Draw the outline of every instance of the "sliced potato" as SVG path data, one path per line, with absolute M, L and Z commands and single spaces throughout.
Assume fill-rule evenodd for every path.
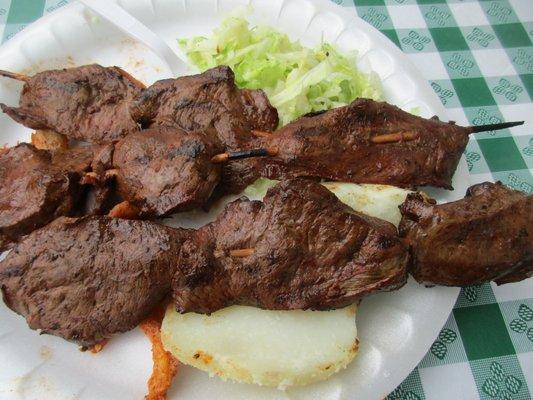
M 244 306 L 233 306 L 218 311 L 208 316 L 194 313 L 178 314 L 171 305 L 167 310 L 162 326 L 161 335 L 164 346 L 181 362 L 198 368 L 224 379 L 229 379 L 244 383 L 283 387 L 308 384 L 325 379 L 346 366 L 355 356 L 358 350 L 357 332 L 355 322 L 356 306 L 329 311 L 274 311 Z
M 343 183 L 333 182 L 322 183 L 326 188 L 334 193 L 341 201 L 357 211 L 362 213 L 388 221 L 397 226 L 401 219 L 401 215 L 398 206 L 404 202 L 406 197 L 411 191 L 388 185 Z

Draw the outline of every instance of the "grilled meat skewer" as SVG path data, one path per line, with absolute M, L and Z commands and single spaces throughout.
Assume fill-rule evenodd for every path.
M 217 67 L 198 75 L 160 81 L 145 89 L 122 70 L 92 65 L 60 71 L 48 71 L 26 79 L 29 86 L 20 100 L 34 106 L 43 99 L 34 102 L 35 92 L 58 97 L 57 90 L 69 88 L 77 93 L 81 90 L 84 101 L 60 114 L 64 123 L 69 113 L 83 115 L 106 99 L 117 82 L 100 88 L 106 80 L 127 80 L 136 90 L 106 105 L 106 112 L 99 117 L 90 116 L 85 119 L 86 127 L 109 115 L 116 108 L 119 125 L 126 108 L 131 111 L 130 120 L 153 126 L 152 130 L 140 133 L 137 126 L 131 133 L 132 139 L 107 136 L 105 140 L 118 140 L 115 162 L 120 193 L 132 206 L 120 207 L 113 215 L 130 218 L 134 216 L 155 217 L 206 205 L 212 195 L 239 192 L 258 177 L 281 178 L 306 176 L 353 182 L 387 183 L 402 186 L 430 185 L 450 187 L 451 179 L 469 133 L 480 129 L 501 128 L 510 124 L 467 128 L 412 116 L 391 105 L 360 99 L 347 106 L 302 118 L 271 134 L 278 122 L 276 110 L 271 106 L 262 91 L 237 90 L 231 68 Z M 235 161 L 221 168 L 208 164 L 206 156 L 215 164 L 254 156 L 258 159 Z M 44 89 L 48 86 L 57 92 L 48 93 Z M 171 138 L 170 128 L 180 137 Z M 50 109 L 40 107 L 45 116 Z M 68 123 L 79 123 L 75 117 Z
M 356 299 L 380 290 L 392 290 L 405 284 L 408 255 L 407 249 L 398 238 L 395 227 L 390 223 L 355 212 L 341 202 L 323 186 L 312 181 L 296 179 L 282 182 L 270 189 L 263 201 L 238 200 L 228 205 L 216 221 L 199 229 L 182 245 L 177 269 L 173 281 L 173 294 L 178 312 L 210 313 L 232 304 L 251 305 L 269 309 L 324 309 L 340 307 L 353 303 Z
M 137 326 L 169 292 L 171 279 L 180 245 L 188 231 L 170 228 L 147 221 L 133 221 L 114 219 L 102 216 L 78 218 L 62 217 L 25 237 L 7 256 L 0 264 L 0 285 L 6 305 L 19 314 L 24 315 L 31 329 L 39 329 L 44 333 L 52 334 L 88 347 L 101 342 L 114 334 L 127 331 Z
M 118 191 L 129 203 L 120 205 L 112 214 L 121 217 L 156 217 L 205 205 L 219 181 L 221 167 L 208 162 L 213 156 L 249 139 L 252 129 L 274 130 L 278 124 L 277 113 L 262 91 L 240 90 L 235 85 L 233 72 L 227 67 L 215 68 L 203 74 L 161 81 L 140 92 L 143 85 L 119 68 L 92 65 L 58 71 L 45 71 L 33 77 L 24 77 L 26 85 L 21 97 L 21 107 L 17 110 L 5 106 L 3 110 L 12 116 L 15 111 L 21 115 L 23 109 L 47 122 L 46 127 L 78 139 L 94 142 L 115 142 L 117 151 L 114 162 L 117 173 Z M 105 119 L 122 133 L 116 134 L 100 124 L 99 118 Z M 151 130 L 140 132 L 136 120 L 152 126 Z M 124 80 L 131 81 L 131 85 L 121 85 L 129 91 L 123 93 L 115 87 Z M 21 80 L 21 75 L 0 71 L 5 76 Z M 241 153 L 241 157 L 261 155 L 255 151 Z M 104 188 L 96 175 L 85 183 L 97 183 Z M 61 92 L 67 90 L 75 92 L 74 98 Z M 43 124 L 28 124 L 34 128 L 43 128 Z M 60 97 L 61 105 L 51 99 Z M 130 105 L 134 116 L 129 114 Z M 176 137 L 172 138 L 171 129 Z
M 418 282 L 437 285 L 460 286 L 474 285 L 493 280 L 497 283 L 505 283 L 523 280 L 533 275 L 533 196 L 509 189 L 500 183 L 485 182 L 469 188 L 464 199 L 440 205 L 417 194 L 410 194 L 400 208 L 402 215 L 399 232 L 411 249 L 412 258 L 410 272 Z
M 430 186 L 452 189 L 451 180 L 471 133 L 519 125 L 523 122 L 488 125 L 480 127 L 463 127 L 440 121 L 436 118 L 426 119 L 412 115 L 392 105 L 367 99 L 357 99 L 349 105 L 303 117 L 285 126 L 273 134 L 255 138 L 249 145 L 253 148 L 274 148 L 279 150 L 275 156 L 234 162 L 230 165 L 231 171 L 226 174 L 229 187 L 237 190 L 250 183 L 260 176 L 273 179 L 283 179 L 295 177 L 314 177 L 345 182 L 386 184 L 403 187 Z
M 147 221 L 131 221 L 99 216 L 76 218 L 62 217 L 23 238 L 0 264 L 0 285 L 6 304 L 16 312 L 25 316 L 30 327 L 89 347 L 115 334 L 135 327 L 169 291 L 171 285 L 180 305 L 208 311 L 218 309 L 225 302 L 255 302 L 264 307 L 280 309 L 336 307 L 378 290 L 392 289 L 402 285 L 406 278 L 407 250 L 401 243 L 392 224 L 356 213 L 341 203 L 327 189 L 312 181 L 296 180 L 282 183 L 270 191 L 264 203 L 241 200 L 231 204 L 220 219 L 195 233 L 187 230 L 169 228 Z M 255 246 L 245 253 L 236 249 L 245 243 Z M 205 290 L 206 296 L 195 297 Z
M 201 130 L 218 139 L 225 150 L 214 161 L 225 161 L 258 155 L 267 157 L 233 163 L 223 168 L 219 192 L 237 193 L 260 176 L 275 179 L 298 177 L 312 177 L 356 183 L 379 183 L 407 187 L 429 185 L 451 189 L 451 179 L 471 133 L 510 127 L 521 123 L 508 123 L 474 127 L 463 127 L 433 119 L 424 119 L 405 112 L 394 106 L 366 99 L 359 99 L 347 106 L 303 117 L 270 134 L 278 124 L 277 114 L 262 91 L 244 91 L 236 88 L 233 73 L 229 67 L 222 66 L 208 70 L 201 74 L 160 81 L 143 90 L 132 103 L 130 109 L 133 117 L 144 125 L 176 126 L 188 131 Z
M 63 134 L 69 138 L 98 144 L 116 141 L 130 133 L 138 131 L 139 126 L 129 113 L 129 104 L 144 86 L 130 75 L 118 67 L 104 67 L 95 64 L 72 68 L 45 71 L 29 77 L 5 71 L 0 71 L 0 76 L 21 80 L 25 82 L 18 107 L 11 107 L 0 103 L 1 109 L 17 122 L 34 129 L 48 129 Z
M 156 127 L 140 132 L 132 133 L 114 145 L 93 146 L 54 150 L 40 150 L 26 143 L 7 149 L 0 154 L 0 179 L 3 183 L 0 190 L 0 251 L 20 237 L 46 224 L 61 215 L 68 216 L 104 213 L 113 203 L 115 191 L 130 204 L 126 207 L 123 203 L 112 212 L 113 216 L 132 219 L 158 217 L 203 206 L 207 203 L 220 180 L 221 166 L 210 159 L 222 149 L 217 143 L 202 133 L 187 132 L 171 127 Z
M 397 289 L 406 282 L 409 253 L 392 224 L 352 211 L 320 184 L 308 180 L 296 179 L 282 182 L 270 190 L 262 202 L 241 199 L 229 204 L 216 221 L 196 231 L 169 228 L 146 221 L 129 221 L 99 216 L 76 218 L 62 217 L 23 238 L 0 264 L 0 287 L 7 305 L 27 318 L 30 327 L 89 346 L 136 326 L 169 291 L 170 285 L 178 311 L 208 313 L 232 304 L 245 304 L 272 309 L 324 309 L 341 307 L 376 291 Z M 403 206 L 402 234 L 412 249 L 413 263 L 412 272 L 418 280 L 430 283 L 464 285 L 494 279 L 501 283 L 531 277 L 531 231 L 531 198 L 494 184 L 484 184 L 472 187 L 466 200 L 436 207 L 430 202 L 412 195 Z M 446 247 L 460 255 L 446 264 Z M 497 258 L 495 263 L 483 263 L 485 251 Z M 432 259 L 441 264 L 429 269 Z M 484 250 L 483 243 L 494 246 Z M 458 214 L 450 213 L 458 205 Z M 459 256 L 464 256 L 461 264 L 457 262 Z
M 189 132 L 200 131 L 221 146 L 221 155 L 213 161 L 234 159 L 269 154 L 266 158 L 236 163 L 223 168 L 221 183 L 218 192 L 237 192 L 260 176 L 276 179 L 304 176 L 359 183 L 379 183 L 407 187 L 429 185 L 451 189 L 451 178 L 471 133 L 491 129 L 502 129 L 519 123 L 506 123 L 475 127 L 460 127 L 452 123 L 444 123 L 434 118 L 429 120 L 414 116 L 388 104 L 360 98 L 347 106 L 303 117 L 272 134 L 278 123 L 277 113 L 261 90 L 241 90 L 236 87 L 232 70 L 224 66 L 213 68 L 201 74 L 159 81 L 146 88 L 120 68 L 91 65 L 59 71 L 46 71 L 27 79 L 19 110 L 29 110 L 33 118 L 55 122 L 43 126 L 77 138 L 92 141 L 116 141 L 128 133 L 139 131 L 138 122 L 146 126 L 174 126 Z M 118 134 L 111 132 L 117 126 L 129 125 Z M 112 129 L 101 124 L 103 120 L 113 125 Z M 20 79 L 17 74 L 4 73 L 4 75 Z M 11 116 L 15 109 L 3 107 Z M 43 128 L 42 124 L 30 125 L 36 128 Z M 104 137 L 94 137 L 104 130 Z

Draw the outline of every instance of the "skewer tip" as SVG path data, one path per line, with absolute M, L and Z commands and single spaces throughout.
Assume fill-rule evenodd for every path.
M 26 82 L 30 79 L 30 77 L 26 75 L 18 73 L 2 70 L 0 70 L 0 76 L 3 76 L 8 78 Z
M 501 123 L 491 124 L 472 126 L 467 127 L 469 133 L 475 133 L 488 131 L 505 129 L 517 126 L 523 125 L 525 121 L 513 121 L 511 122 L 505 122 Z
M 131 74 L 119 67 L 114 66 L 115 70 L 121 75 L 135 85 L 142 89 L 146 89 L 146 85 L 142 82 L 136 78 L 131 75 Z

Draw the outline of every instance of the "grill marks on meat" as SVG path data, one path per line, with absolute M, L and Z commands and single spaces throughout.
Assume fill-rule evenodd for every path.
M 258 90 L 243 89 L 239 90 L 240 100 L 246 117 L 246 121 L 251 125 L 251 129 L 270 132 L 275 130 L 278 126 L 279 122 L 277 109 L 272 106 L 263 90 Z M 234 77 L 233 72 L 228 68 L 231 72 L 230 77 Z
M 207 139 L 215 144 L 219 152 L 248 148 L 251 141 L 255 138 L 252 134 L 252 130 L 271 131 L 276 129 L 279 121 L 277 111 L 269 102 L 264 92 L 259 90 L 238 89 L 235 83 L 233 71 L 228 66 L 220 66 L 208 70 L 201 74 L 159 81 L 142 91 L 131 104 L 130 114 L 145 127 L 169 126 L 177 127 L 189 132 L 203 132 Z M 229 164 L 222 167 L 220 183 L 213 195 L 218 197 L 226 193 L 239 192 L 250 180 L 240 183 L 240 167 Z M 195 200 L 198 205 L 207 203 L 208 198 Z
M 405 283 L 408 254 L 398 237 L 394 225 L 355 212 L 343 204 L 330 192 L 318 183 L 304 180 L 287 180 L 270 189 L 263 202 L 241 199 L 229 204 L 216 221 L 199 229 L 182 246 L 178 265 L 173 281 L 173 294 L 178 312 L 210 313 L 232 304 L 251 305 L 269 309 L 325 309 L 344 306 L 363 296 L 375 291 L 395 289 Z M 253 254 L 243 257 L 231 257 L 230 250 L 254 248 Z
M 22 143 L 0 154 L 0 221 L 0 250 L 4 249 L 12 242 L 17 241 L 19 237 L 30 232 L 39 227 L 43 226 L 59 216 L 72 214 L 82 193 L 79 181 L 82 173 L 90 168 L 93 157 L 92 151 L 80 149 L 51 152 L 37 149 L 30 144 Z
M 14 311 L 24 316 L 32 329 L 38 329 L 84 346 L 91 346 L 108 338 L 113 334 L 126 331 L 138 325 L 168 293 L 179 247 L 187 231 L 170 228 L 146 221 L 119 220 L 101 216 L 97 217 L 71 218 L 62 217 L 24 238 L 0 264 L 0 283 L 5 303 Z
M 233 304 L 251 305 L 268 309 L 325 309 L 342 307 L 376 291 L 396 289 L 405 284 L 409 255 L 392 224 L 352 211 L 320 184 L 309 180 L 295 179 L 284 181 L 270 189 L 262 202 L 240 199 L 228 205 L 216 221 L 195 231 L 170 228 L 147 221 L 123 220 L 100 216 L 77 218 L 62 217 L 24 237 L 0 264 L 0 287 L 6 304 L 14 311 L 24 316 L 30 327 L 87 346 L 102 342 L 114 334 L 134 328 L 171 290 L 178 311 L 209 313 Z M 533 197 L 506 188 L 499 184 L 487 183 L 471 187 L 463 200 L 438 206 L 418 194 L 410 194 L 401 208 L 403 217 L 399 230 L 412 251 L 411 272 L 419 282 L 446 285 L 470 285 L 494 279 L 499 283 L 512 282 L 531 276 L 533 271 L 532 220 Z
M 228 149 L 239 149 L 251 139 L 251 131 L 255 129 L 269 131 L 276 129 L 278 122 L 277 110 L 271 106 L 265 94 L 260 90 L 240 90 L 235 86 L 233 70 L 226 66 L 220 66 L 208 70 L 201 74 L 159 81 L 142 91 L 131 104 L 131 113 L 134 119 L 145 125 L 154 126 L 176 126 L 187 131 L 206 131 L 207 135 L 217 139 Z
M 50 129 L 63 134 L 70 138 L 95 143 L 114 142 L 128 134 L 139 130 L 138 125 L 129 114 L 129 103 L 143 86 L 118 67 L 103 67 L 95 64 L 67 69 L 45 71 L 32 76 L 24 85 L 18 108 L 1 105 L 2 110 L 17 122 L 34 129 Z
M 455 286 L 472 285 L 494 280 L 498 283 L 514 282 L 533 276 L 533 196 L 507 188 L 500 183 L 491 183 L 487 182 L 470 187 L 464 199 L 438 206 L 416 194 L 410 194 L 400 209 L 403 217 L 399 228 L 400 234 L 411 247 L 412 257 L 411 273 L 417 281 L 432 284 Z
M 367 99 L 358 99 L 348 105 L 299 119 L 276 131 L 270 138 L 257 139 L 251 147 L 274 147 L 280 150 L 277 157 L 248 160 L 233 163 L 232 168 L 238 172 L 233 185 L 238 187 L 253 181 L 259 176 L 275 179 L 298 177 L 315 177 L 348 182 L 385 184 L 407 187 L 428 185 L 451 189 L 451 179 L 468 140 L 469 129 L 450 123 L 445 123 L 435 119 L 426 119 L 411 115 L 392 105 Z M 418 138 L 413 140 L 384 143 L 373 143 L 374 137 L 397 133 Z
M 122 196 L 141 210 L 141 217 L 161 216 L 202 206 L 207 202 L 220 178 L 220 166 L 211 162 L 211 158 L 222 149 L 211 139 L 200 133 L 189 133 L 175 127 L 156 127 L 141 132 L 130 134 L 116 145 L 114 156 L 114 164 L 118 169 L 117 182 L 119 191 Z

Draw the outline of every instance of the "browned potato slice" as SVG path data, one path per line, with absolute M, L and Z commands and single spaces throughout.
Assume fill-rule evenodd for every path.
M 285 311 L 274 311 L 245 306 L 233 306 L 219 310 L 209 315 L 192 313 L 179 314 L 172 305 L 167 310 L 161 328 L 161 337 L 164 347 L 182 363 L 196 367 L 218 377 L 244 383 L 251 383 L 282 388 L 310 384 L 327 378 L 346 367 L 354 358 L 358 350 L 357 330 L 355 322 L 356 306 L 352 305 L 345 308 L 328 311 L 295 310 Z

